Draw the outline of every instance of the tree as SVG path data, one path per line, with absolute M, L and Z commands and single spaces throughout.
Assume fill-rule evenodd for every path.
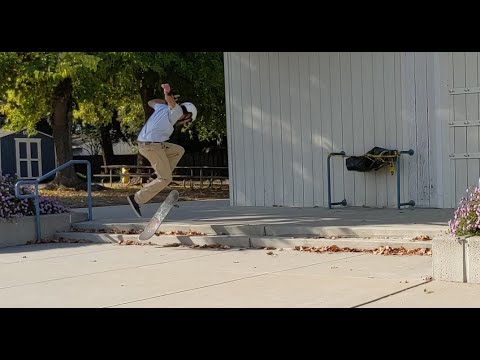
M 122 133 L 134 137 L 153 111 L 147 104 L 151 98 L 163 98 L 161 83 L 170 82 L 175 92 L 181 95 L 180 101 L 193 101 L 199 110 L 199 117 L 186 130 L 190 137 L 205 141 L 216 140 L 219 144 L 225 136 L 226 131 L 223 70 L 223 53 L 151 52 L 108 52 L 94 53 L 43 52 L 39 53 L 0 53 L 0 111 L 7 115 L 8 125 L 17 130 L 26 126 L 29 133 L 34 133 L 36 124 L 42 119 L 47 118 L 53 130 L 58 162 L 60 164 L 72 159 L 71 132 L 73 117 L 80 118 L 83 123 L 100 129 L 105 163 L 112 154 L 111 138 L 116 111 L 121 122 Z M 68 186 L 75 182 L 76 178 L 73 167 L 59 173 L 55 181 Z
M 8 126 L 16 130 L 26 128 L 29 134 L 34 134 L 36 124 L 43 118 L 47 118 L 52 127 L 58 166 L 72 159 L 71 137 L 73 102 L 76 90 L 81 92 L 82 88 L 78 86 L 80 78 L 86 73 L 91 73 L 96 70 L 99 58 L 93 54 L 66 52 L 18 52 L 16 53 L 0 53 L 0 98 L 5 99 L 0 106 L 0 110 L 7 116 Z M 54 181 L 59 184 L 71 187 L 78 187 L 78 179 L 72 166 L 58 173 Z
M 127 131 L 118 120 L 118 111 L 114 109 L 110 122 L 100 124 L 93 122 L 94 123 L 83 121 L 80 117 L 75 120 L 76 127 L 75 128 L 74 133 L 80 136 L 90 155 L 97 155 L 101 153 L 104 166 L 113 164 L 113 158 L 114 154 L 113 149 L 113 145 L 121 141 L 132 143 L 132 134 L 127 132 Z
M 124 117 L 120 115 L 123 123 L 128 123 L 133 128 L 140 128 L 153 111 L 148 105 L 148 101 L 154 98 L 163 98 L 162 83 L 170 83 L 174 92 L 181 95 L 180 101 L 192 101 L 197 107 L 200 113 L 197 119 L 187 130 L 191 137 L 197 137 L 201 141 L 216 140 L 220 142 L 224 139 L 226 132 L 225 99 L 223 57 L 223 52 L 144 52 L 124 53 L 105 53 L 101 55 L 102 61 L 95 76 L 98 80 L 103 64 L 109 64 L 110 69 L 104 73 L 119 84 L 115 86 L 117 92 L 116 96 L 121 102 L 120 108 L 125 109 L 131 106 L 131 116 Z M 138 112 L 137 101 L 141 101 L 144 116 L 143 121 L 139 121 Z
M 196 137 L 201 141 L 210 141 L 214 140 L 218 143 L 222 142 L 226 135 L 225 83 L 224 80 L 224 74 L 223 53 L 219 52 L 185 52 L 177 54 L 177 61 L 170 64 L 165 69 L 167 76 L 166 80 L 172 83 L 175 90 L 181 95 L 180 101 L 191 101 L 197 106 L 199 115 L 197 119 L 187 130 L 192 138 Z

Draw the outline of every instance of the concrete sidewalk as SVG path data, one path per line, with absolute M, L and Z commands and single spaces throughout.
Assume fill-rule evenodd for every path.
M 305 253 L 292 250 L 265 250 L 233 249 L 226 250 L 204 249 L 193 249 L 185 247 L 163 248 L 156 246 L 127 246 L 107 244 L 41 244 L 0 249 L 0 307 L 235 307 L 480 307 L 480 285 L 430 282 L 431 256 L 384 256 L 361 253 L 341 253 L 327 254 Z
M 382 233 L 393 232 L 409 232 L 408 236 L 413 233 L 423 233 L 438 234 L 444 232 L 448 229 L 447 222 L 453 217 L 453 209 L 423 209 L 419 208 L 405 209 L 386 209 L 353 207 L 328 209 L 329 208 L 237 207 L 231 207 L 228 200 L 210 200 L 206 201 L 187 201 L 178 203 L 179 207 L 172 210 L 163 224 L 171 226 L 196 226 L 200 225 L 219 226 L 249 226 L 253 229 L 268 227 L 272 235 L 279 233 L 286 234 L 301 234 L 316 233 L 310 229 L 333 227 L 344 231 L 346 235 L 357 233 L 363 229 L 378 230 Z M 161 204 L 148 204 L 142 207 L 143 219 L 136 218 L 129 205 L 123 206 L 97 207 L 93 209 L 93 224 L 146 224 Z M 75 211 L 86 211 L 86 209 L 75 209 Z M 361 236 L 369 233 L 364 231 Z

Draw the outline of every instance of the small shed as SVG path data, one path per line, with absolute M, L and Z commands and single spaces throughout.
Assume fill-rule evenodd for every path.
M 54 169 L 56 164 L 56 157 L 53 136 L 38 131 L 34 136 L 28 137 L 26 129 L 17 132 L 4 130 L 0 130 L 0 174 L 5 175 L 15 175 L 19 178 L 24 179 L 32 179 L 37 178 Z

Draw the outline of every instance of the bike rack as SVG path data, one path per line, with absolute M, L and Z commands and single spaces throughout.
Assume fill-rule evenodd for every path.
M 343 151 L 334 153 L 330 153 L 327 158 L 327 174 L 328 178 L 327 182 L 328 190 L 328 206 L 330 210 L 333 205 L 342 205 L 346 207 L 347 203 L 346 198 L 339 202 L 331 202 L 331 182 L 330 178 L 331 168 L 330 161 L 331 157 L 336 156 L 349 157 L 354 155 L 348 155 Z M 400 151 L 396 157 L 395 164 L 396 162 L 397 182 L 397 207 L 399 210 L 401 206 L 405 206 L 407 205 L 411 206 L 415 206 L 415 202 L 413 200 L 403 203 L 400 202 L 400 159 L 401 155 L 407 154 L 411 156 L 414 155 L 414 150 L 410 149 L 406 151 Z
M 35 198 L 36 226 L 36 235 L 37 241 L 41 241 L 40 218 L 39 197 L 38 192 L 38 188 L 39 182 L 44 180 L 55 174 L 60 171 L 72 165 L 79 164 L 87 164 L 87 184 L 88 221 L 92 221 L 92 208 L 91 185 L 91 163 L 87 160 L 71 160 L 51 171 L 39 178 L 34 180 L 20 180 L 16 182 L 15 187 L 15 193 L 16 197 L 20 199 L 29 198 Z M 35 192 L 32 194 L 22 194 L 20 186 L 22 185 L 35 185 Z

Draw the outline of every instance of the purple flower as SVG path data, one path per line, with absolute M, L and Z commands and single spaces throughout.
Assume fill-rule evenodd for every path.
M 15 197 L 14 185 L 16 181 L 16 178 L 7 175 L 5 176 L 0 176 L 0 218 L 14 218 L 26 216 L 31 216 L 35 215 L 35 204 L 33 199 L 19 199 Z M 42 196 L 40 196 L 39 199 L 40 214 L 53 214 L 69 212 L 69 209 L 60 204 L 57 200 Z M 28 191 L 33 192 L 33 187 L 29 187 Z

